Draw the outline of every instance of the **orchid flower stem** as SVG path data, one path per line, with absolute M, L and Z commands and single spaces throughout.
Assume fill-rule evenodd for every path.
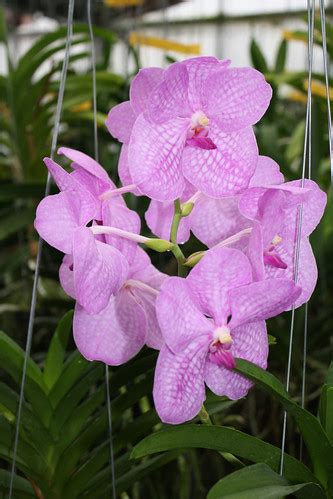
M 107 226 L 99 225 L 94 225 L 89 227 L 93 234 L 103 234 L 117 236 L 133 241 L 137 243 L 143 244 L 152 249 L 158 252 L 162 252 L 169 251 L 174 249 L 174 245 L 172 242 L 162 239 L 154 238 L 150 238 L 134 233 L 120 229 L 116 227 Z
M 238 459 L 237 457 L 232 454 L 228 452 L 220 452 L 221 456 L 228 462 L 237 468 L 242 468 L 245 466 L 243 462 Z M 208 412 L 203 404 L 198 416 L 200 420 L 203 425 L 212 426 L 213 424 Z
M 178 275 L 181 277 L 185 277 L 187 274 L 187 270 L 184 266 L 186 259 L 181 249 L 177 243 L 177 236 L 180 220 L 181 222 L 182 215 L 181 204 L 178 198 L 174 203 L 174 216 L 172 222 L 170 236 L 170 240 L 173 245 L 172 251 L 178 263 Z

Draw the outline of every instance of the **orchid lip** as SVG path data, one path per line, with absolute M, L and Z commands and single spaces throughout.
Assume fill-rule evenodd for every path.
M 228 326 L 224 325 L 219 327 L 215 329 L 213 335 L 214 339 L 209 348 L 209 360 L 220 367 L 223 366 L 228 369 L 231 369 L 235 367 L 235 363 L 234 358 L 231 352 L 231 348 L 233 341 L 231 335 L 230 330 Z

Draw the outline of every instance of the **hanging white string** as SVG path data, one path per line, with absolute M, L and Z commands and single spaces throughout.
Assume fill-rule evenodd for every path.
M 331 178 L 331 185 L 333 185 L 333 158 L 332 149 L 333 145 L 332 140 L 332 127 L 331 108 L 329 90 L 329 85 L 328 62 L 327 46 L 326 33 L 326 22 L 325 7 L 324 0 L 319 0 L 320 4 L 321 31 L 322 33 L 322 45 L 323 61 L 325 78 L 326 92 L 327 105 L 328 119 L 328 125 L 329 147 L 330 166 Z
M 314 27 L 315 0 L 310 3 L 310 0 L 307 0 L 308 24 L 308 81 L 307 102 L 304 141 L 301 187 L 304 188 L 305 179 L 307 150 L 307 146 L 309 142 L 309 132 L 311 129 L 311 115 L 312 87 L 311 83 L 312 79 L 313 41 Z M 302 217 L 303 207 L 301 204 L 297 210 L 296 233 L 296 241 L 294 257 L 294 263 L 293 276 L 296 284 L 298 280 L 302 222 Z M 287 392 L 289 392 L 290 386 L 290 381 L 292 357 L 293 344 L 295 320 L 295 306 L 293 306 L 291 313 L 288 359 L 286 381 L 285 387 Z M 283 412 L 283 421 L 281 447 L 280 474 L 283 475 L 284 465 L 284 455 L 286 442 L 287 420 L 287 411 Z M 305 323 L 304 335 L 305 347 L 307 339 L 307 317 Z M 307 306 L 304 311 L 307 315 Z M 311 157 L 308 155 L 310 162 Z
M 12 499 L 13 487 L 15 472 L 21 419 L 24 396 L 25 383 L 28 360 L 30 355 L 35 317 L 38 283 L 39 279 L 43 242 L 39 237 L 35 268 L 29 317 L 24 359 L 22 371 L 22 375 L 16 421 L 11 472 L 10 477 L 9 492 L 8 499 Z M 64 94 L 67 73 L 69 60 L 69 56 L 72 39 L 73 29 L 73 16 L 75 0 L 69 0 L 68 9 L 66 42 L 64 58 L 60 79 L 59 91 L 58 96 L 54 124 L 52 135 L 51 152 L 51 158 L 53 159 L 57 145 Z M 45 190 L 45 196 L 49 195 L 51 183 L 51 177 L 48 173 Z
M 87 0 L 87 15 L 91 46 L 92 79 L 93 95 L 93 108 L 94 140 L 94 152 L 96 161 L 100 160 L 99 159 L 98 137 L 97 118 L 97 99 L 96 76 L 96 60 L 95 45 L 91 14 L 91 0 Z M 106 395 L 107 417 L 108 426 L 109 444 L 110 462 L 111 470 L 112 492 L 113 499 L 116 499 L 115 474 L 113 441 L 112 418 L 112 413 L 110 396 L 109 373 L 109 367 L 105 363 L 105 375 Z

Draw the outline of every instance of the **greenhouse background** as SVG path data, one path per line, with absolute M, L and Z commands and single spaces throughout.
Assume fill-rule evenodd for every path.
M 333 97 L 333 0 L 301 0 L 76 0 L 71 21 L 72 0 L 0 0 L 0 497 L 12 499 L 35 497 L 46 499 L 104 498 L 137 499 L 225 499 L 298 497 L 308 499 L 333 499 L 333 296 L 332 145 L 330 109 Z M 232 360 L 232 369 L 255 384 L 246 395 L 234 398 L 217 394 L 206 381 L 206 400 L 195 417 L 177 421 L 165 417 L 153 388 L 160 347 L 148 342 L 127 360 L 104 362 L 104 357 L 88 357 L 74 331 L 79 298 L 66 287 L 65 271 L 73 273 L 74 263 L 66 261 L 67 255 L 40 226 L 36 209 L 49 197 L 65 194 L 65 182 L 52 169 L 53 182 L 42 159 L 50 156 L 66 174 L 86 167 L 90 181 L 86 201 L 107 174 L 108 190 L 98 193 L 98 204 L 117 197 L 108 191 L 119 190 L 124 205 L 141 220 L 141 232 L 121 225 L 144 248 L 155 270 L 184 280 L 205 262 L 212 246 L 233 244 L 233 231 L 213 243 L 199 236 L 207 225 L 220 230 L 224 210 L 195 219 L 200 206 L 199 188 L 174 203 L 138 189 L 124 165 L 124 151 L 129 145 L 111 121 L 112 111 L 134 95 L 133 86 L 143 68 L 168 68 L 200 56 L 231 60 L 232 67 L 250 67 L 262 73 L 274 92 L 267 111 L 252 123 L 260 156 L 268 157 L 285 177 L 281 192 L 291 184 L 307 191 L 309 179 L 319 184 L 318 199 L 306 194 L 286 223 L 296 223 L 292 281 L 308 284 L 307 270 L 316 282 L 312 259 L 306 260 L 297 247 L 303 224 L 317 226 L 310 236 L 319 276 L 309 302 L 301 305 L 290 302 L 276 314 L 267 315 L 269 358 L 267 367 L 249 358 Z M 194 138 L 206 154 L 216 148 L 201 112 L 193 114 L 191 136 L 187 131 L 186 148 Z M 95 240 L 111 247 L 114 236 L 95 230 L 94 225 L 113 226 L 112 217 L 106 222 L 91 216 L 84 228 L 93 230 Z M 105 170 L 94 177 L 75 150 L 95 158 Z M 89 323 L 96 313 L 88 299 L 87 329 L 97 337 L 102 323 Z M 243 251 L 242 242 L 254 229 L 255 224 L 236 233 L 235 252 Z M 148 282 L 154 305 L 161 288 Z M 283 239 L 277 234 L 263 258 L 274 255 L 272 247 Z M 145 317 L 163 328 L 153 309 Z M 128 277 L 120 290 L 128 290 L 137 277 Z M 182 227 L 187 221 L 192 232 L 181 239 Z M 240 196 L 262 188 L 250 183 Z M 172 213 L 167 236 L 164 227 L 169 207 Z M 156 237 L 164 243 L 167 251 L 156 250 Z M 220 343 L 231 341 L 228 327 Z M 244 99 L 238 111 L 241 116 L 248 106 Z M 139 272 L 133 262 L 129 260 L 130 272 Z M 221 200 L 204 192 L 212 203 Z M 134 324 L 137 335 L 140 328 L 139 316 Z M 225 214 L 227 225 L 235 212 Z M 127 254 L 121 242 L 115 249 Z M 145 86 L 141 102 L 149 97 Z M 170 325 L 177 314 L 169 312 Z M 149 128 L 157 143 L 160 136 Z M 203 317 L 213 320 L 207 309 Z M 122 330 L 122 321 L 118 318 L 117 329 Z M 150 140 L 143 126 L 142 137 Z

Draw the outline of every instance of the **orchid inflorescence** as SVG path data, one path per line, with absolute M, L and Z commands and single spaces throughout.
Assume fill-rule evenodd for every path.
M 134 357 L 144 345 L 159 350 L 153 393 L 156 409 L 161 419 L 168 423 L 181 423 L 197 416 L 205 399 L 205 384 L 216 394 L 235 400 L 246 395 L 252 383 L 234 371 L 236 357 L 267 367 L 268 339 L 265 320 L 308 301 L 317 282 L 317 267 L 308 237 L 322 218 L 327 196 L 312 180 L 286 182 L 275 160 L 259 155 L 252 126 L 259 121 L 268 107 L 273 92 L 261 73 L 251 68 L 231 68 L 228 60 L 220 61 L 213 57 L 200 57 L 169 65 L 169 69 L 151 68 L 141 69 L 131 83 L 130 100 L 111 108 L 106 124 L 109 132 L 122 143 L 118 172 L 123 185 L 118 189 L 103 168 L 93 159 L 81 152 L 63 147 L 57 152 L 70 159 L 73 171 L 69 173 L 48 157 L 44 162 L 61 192 L 43 199 L 37 209 L 35 227 L 43 239 L 65 254 L 60 269 L 60 281 L 65 292 L 76 300 L 73 328 L 76 345 L 85 358 L 116 366 Z M 155 269 L 143 247 L 161 251 L 172 251 L 179 263 L 179 276 L 169 276 Z M 125 204 L 123 196 L 127 192 L 152 199 L 144 218 L 156 239 L 140 235 L 140 217 Z M 191 231 L 208 249 L 186 257 L 179 246 L 189 239 Z M 300 262 L 295 276 L 295 252 Z M 302 213 L 302 225 L 298 228 L 300 206 Z

